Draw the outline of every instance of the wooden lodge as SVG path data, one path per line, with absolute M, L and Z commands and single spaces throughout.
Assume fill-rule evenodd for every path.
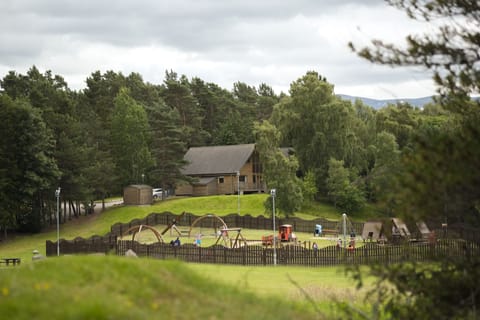
M 176 189 L 176 195 L 200 196 L 245 193 L 254 193 L 265 192 L 266 186 L 263 180 L 262 171 L 262 167 L 259 159 L 259 155 L 254 144 L 244 144 L 240 145 L 215 146 L 205 147 L 194 147 L 189 149 L 184 158 L 188 163 L 182 170 L 183 174 L 194 179 L 194 182 L 190 183 L 179 184 Z

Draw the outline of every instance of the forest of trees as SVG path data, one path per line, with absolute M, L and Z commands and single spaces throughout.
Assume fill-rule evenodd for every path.
M 183 179 L 180 170 L 184 164 L 183 155 L 189 147 L 198 146 L 256 143 L 262 154 L 267 185 L 279 189 L 279 210 L 287 215 L 293 214 L 305 201 L 318 200 L 329 201 L 336 206 L 353 214 L 367 202 L 374 203 L 381 213 L 388 215 L 395 211 L 397 203 L 394 178 L 402 172 L 402 157 L 416 152 L 412 141 L 419 135 L 437 136 L 454 128 L 457 120 L 454 114 L 435 104 L 418 109 L 406 104 L 391 105 L 378 111 L 358 101 L 353 104 L 334 95 L 334 85 L 312 70 L 292 83 L 288 94 L 277 94 L 266 84 L 255 87 L 237 81 L 230 91 L 195 77 L 178 76 L 174 71 L 166 71 L 163 84 L 146 83 L 140 74 L 134 73 L 127 76 L 113 71 L 92 73 L 86 80 L 86 88 L 79 91 L 70 90 L 63 78 L 48 71 L 42 73 L 34 65 L 25 75 L 10 71 L 0 82 L 0 112 L 3 120 L 0 144 L 0 225 L 4 228 L 38 232 L 43 226 L 54 223 L 54 191 L 59 185 L 62 189 L 62 222 L 78 215 L 80 206 L 89 206 L 94 200 L 120 194 L 124 186 L 133 183 L 144 183 L 169 189 Z M 287 159 L 277 153 L 279 147 L 290 147 L 295 153 Z

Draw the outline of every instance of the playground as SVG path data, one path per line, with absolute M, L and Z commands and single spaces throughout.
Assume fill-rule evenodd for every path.
M 88 239 L 78 238 L 71 240 L 61 240 L 59 246 L 62 254 L 106 253 L 105 254 L 125 255 L 127 251 L 133 251 L 137 256 L 164 259 L 176 259 L 191 262 L 250 265 L 269 265 L 277 263 L 283 265 L 328 266 L 344 264 L 367 264 L 373 261 L 398 262 L 408 259 L 416 261 L 431 261 L 446 254 L 450 256 L 465 256 L 477 251 L 479 247 L 456 236 L 453 232 L 448 233 L 436 230 L 441 237 L 437 238 L 435 231 L 430 231 L 425 223 L 418 223 L 413 228 L 397 218 L 386 218 L 382 220 L 363 223 L 353 222 L 344 213 L 340 221 L 289 219 L 279 219 L 274 232 L 271 218 L 233 215 L 219 217 L 213 214 L 198 216 L 188 213 L 177 215 L 168 212 L 151 214 L 142 219 L 135 219 L 127 223 L 116 223 L 111 226 L 111 232 L 104 236 L 94 236 Z M 50 241 L 46 241 L 46 256 L 56 255 L 57 243 Z M 455 237 L 445 237 L 450 234 Z
M 267 247 L 273 247 L 273 230 L 241 228 L 227 225 L 221 217 L 210 214 L 195 219 L 190 226 L 180 226 L 176 224 L 183 218 L 183 213 L 166 225 L 159 224 L 154 226 L 144 225 L 134 226 L 125 231 L 119 240 L 130 240 L 145 244 L 160 243 L 166 243 L 175 246 L 190 244 L 197 246 L 208 247 L 214 245 L 221 245 L 227 248 L 237 248 L 245 246 L 260 245 Z M 338 223 L 337 228 L 323 231 L 317 227 L 309 233 L 305 232 L 296 232 L 291 224 L 280 225 L 276 231 L 276 247 L 282 247 L 294 245 L 310 249 L 317 249 L 332 246 L 354 249 L 363 245 L 362 236 L 354 234 L 350 220 L 345 215 L 344 220 Z

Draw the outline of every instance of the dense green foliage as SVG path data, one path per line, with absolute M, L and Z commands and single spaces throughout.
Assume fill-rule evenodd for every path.
M 61 185 L 61 222 L 80 214 L 80 204 L 88 208 L 94 200 L 120 193 L 124 185 L 132 183 L 145 183 L 171 190 L 181 180 L 185 180 L 180 171 L 185 164 L 182 157 L 189 146 L 250 143 L 256 142 L 263 157 L 265 180 L 270 188 L 277 188 L 277 204 L 281 214 L 290 215 L 315 199 L 330 199 L 338 208 L 351 214 L 358 212 L 367 201 L 374 202 L 387 214 L 393 214 L 396 208 L 392 180 L 401 172 L 400 159 L 403 154 L 412 152 L 412 138 L 420 132 L 430 132 L 451 123 L 445 120 L 449 113 L 436 104 L 422 111 L 406 105 L 393 105 L 378 111 L 364 105 L 359 101 L 353 104 L 339 99 L 333 94 L 333 86 L 315 72 L 310 72 L 291 84 L 290 95 L 277 96 L 267 84 L 254 88 L 238 81 L 231 92 L 197 78 L 189 79 L 172 71 L 166 72 L 164 84 L 158 85 L 146 84 L 140 75 L 133 73 L 127 76 L 111 71 L 105 73 L 95 72 L 86 79 L 87 87 L 79 92 L 71 91 L 60 76 L 54 76 L 48 71 L 43 75 L 33 66 L 25 76 L 11 71 L 0 81 L 3 104 L 24 105 L 36 113 L 45 127 L 45 134 L 34 143 L 54 148 L 41 147 L 51 164 L 38 176 L 44 183 L 36 185 L 37 193 L 16 194 L 17 198 L 12 198 L 12 192 L 1 199 L 0 221 L 3 229 L 21 229 L 32 231 L 55 222 L 54 190 Z M 2 168 L 11 168 L 11 160 L 38 156 L 3 151 L 1 159 L 7 164 Z M 9 201 L 19 198 L 28 205 L 19 210 L 9 209 Z M 4 125 L 3 129 L 11 133 L 10 137 L 22 137 L 21 128 Z M 341 182 L 334 176 L 328 180 L 335 170 L 348 172 L 348 179 Z M 15 141 L 4 138 L 1 149 L 15 151 Z M 278 147 L 289 147 L 288 157 L 278 151 Z M 17 176 L 28 177 L 28 168 L 23 168 Z M 341 168 L 329 168 L 329 163 L 341 164 Z M 271 212 L 271 201 L 266 201 L 267 211 Z M 10 179 L 4 170 L 1 181 Z M 34 153 L 34 147 L 25 150 Z
M 257 141 L 257 147 L 260 154 L 260 158 L 264 168 L 264 179 L 269 187 L 275 190 L 281 197 L 275 197 L 277 202 L 276 207 L 281 212 L 288 216 L 299 210 L 303 201 L 302 196 L 301 183 L 299 179 L 296 175 L 296 171 L 298 167 L 298 163 L 294 155 L 284 155 L 281 150 L 279 145 L 280 137 L 280 131 L 267 121 L 260 124 L 256 123 L 255 130 Z M 265 203 L 266 212 L 273 212 L 273 202 L 270 196 Z
M 125 185 L 133 183 L 146 183 L 167 189 L 173 189 L 176 183 L 187 178 L 179 172 L 185 164 L 183 157 L 188 147 L 219 144 L 253 143 L 253 121 L 269 117 L 272 107 L 278 100 L 272 89 L 264 84 L 257 89 L 242 83 L 236 83 L 233 93 L 197 78 L 190 80 L 171 71 L 166 73 L 164 84 L 158 85 L 146 84 L 139 74 L 133 73 L 127 76 L 112 71 L 92 73 L 86 80 L 87 87 L 83 91 L 76 92 L 69 89 L 63 78 L 48 71 L 43 74 L 34 66 L 25 75 L 10 71 L 0 82 L 1 112 L 3 116 L 0 161 L 3 165 L 0 174 L 0 227 L 6 236 L 6 230 L 37 231 L 44 226 L 55 223 L 55 190 L 61 186 L 61 213 L 59 218 L 61 223 L 80 214 L 82 207 L 89 208 L 94 200 L 120 194 Z M 31 117 L 24 124 L 19 117 Z
M 384 122 L 386 131 L 396 135 L 399 148 L 409 151 L 402 152 L 400 166 L 390 160 L 398 169 L 387 168 L 391 173 L 400 170 L 392 190 L 399 190 L 394 198 L 391 191 L 388 197 L 394 202 L 398 203 L 405 218 L 412 221 L 422 219 L 450 225 L 456 223 L 477 228 L 480 224 L 479 212 L 480 208 L 480 100 L 472 101 L 468 95 L 480 93 L 480 5 L 479 1 L 403 0 L 389 0 L 391 4 L 405 10 L 412 19 L 436 22 L 430 34 L 408 36 L 405 47 L 374 40 L 373 47 L 361 49 L 359 55 L 373 62 L 401 66 L 421 66 L 434 72 L 433 78 L 438 85 L 441 106 L 427 106 L 424 111 L 430 116 L 426 118 L 412 118 L 408 112 L 395 114 L 401 127 L 392 127 L 388 122 Z M 446 257 L 438 264 L 432 265 L 405 264 L 376 266 L 371 269 L 373 274 L 379 277 L 379 283 L 371 294 L 377 301 L 369 311 L 358 311 L 346 307 L 349 318 L 394 319 L 477 319 L 480 305 L 479 260 L 478 256 L 469 256 L 467 251 L 466 258 Z M 395 152 L 395 144 L 385 135 L 383 146 Z M 414 136 L 404 141 L 395 132 L 405 136 Z M 382 186 L 382 178 L 376 177 Z

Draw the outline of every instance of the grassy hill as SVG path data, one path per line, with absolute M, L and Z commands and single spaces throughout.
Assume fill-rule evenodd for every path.
M 34 263 L 27 267 L 4 269 L 0 270 L 0 307 L 2 318 L 7 319 L 227 319 L 312 319 L 317 318 L 311 307 L 299 301 L 295 302 L 275 297 L 261 297 L 227 284 L 203 277 L 183 263 L 175 261 L 163 261 L 143 259 L 130 259 L 122 257 L 77 256 L 48 259 Z

